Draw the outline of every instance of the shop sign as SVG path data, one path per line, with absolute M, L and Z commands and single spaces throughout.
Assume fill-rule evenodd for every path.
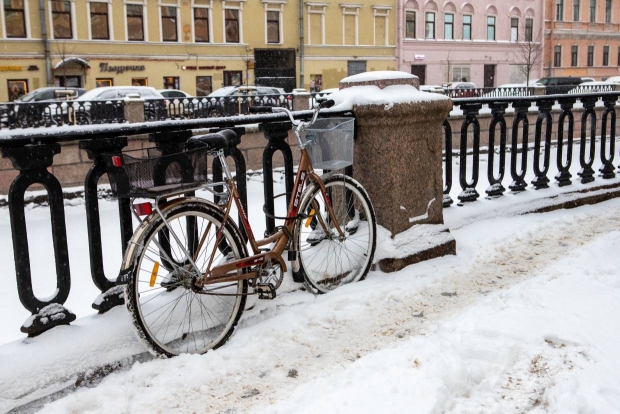
M 0 66 L 0 71 L 22 71 L 24 67 L 20 66 Z
M 117 74 L 121 74 L 125 72 L 134 71 L 145 71 L 145 65 L 134 65 L 116 66 L 112 66 L 105 62 L 99 64 L 101 72 L 113 72 Z

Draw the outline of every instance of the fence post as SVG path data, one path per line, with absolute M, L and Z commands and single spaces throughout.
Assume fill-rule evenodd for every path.
M 293 111 L 305 110 L 310 109 L 310 102 L 313 96 L 305 90 L 295 89 L 293 92 Z
M 125 97 L 124 104 L 124 114 L 125 120 L 129 123 L 136 123 L 145 122 L 144 105 L 144 100 L 137 94 L 129 94 Z
M 452 107 L 452 101 L 444 96 L 420 92 L 413 87 L 418 78 L 404 72 L 396 72 L 397 77 L 382 78 L 383 72 L 369 73 L 344 79 L 340 85 L 341 91 L 333 95 L 348 93 L 341 89 L 374 86 L 373 99 L 376 103 L 367 103 L 366 94 L 360 98 L 359 104 L 353 103 L 352 110 L 356 120 L 356 134 L 353 175 L 367 190 L 375 208 L 377 223 L 387 229 L 394 237 L 418 224 L 443 225 L 443 170 L 442 165 L 443 123 Z M 394 271 L 423 259 L 455 253 L 456 244 L 453 237 L 447 233 L 445 226 L 436 226 L 437 231 L 441 233 L 442 242 L 434 243 L 437 239 L 430 241 L 428 248 L 421 249 L 403 258 L 381 260 L 379 264 L 383 271 Z M 404 94 L 410 94 L 410 99 L 403 99 Z M 357 96 L 354 89 L 349 96 Z M 398 101 L 391 100 L 398 95 Z

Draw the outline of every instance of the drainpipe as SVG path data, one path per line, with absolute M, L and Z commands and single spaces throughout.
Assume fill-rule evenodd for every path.
M 40 16 L 41 36 L 43 41 L 44 47 L 45 62 L 46 72 L 46 86 L 52 86 L 52 79 L 51 74 L 52 70 L 51 65 L 50 49 L 47 30 L 45 14 L 45 5 L 44 7 L 45 0 L 39 0 Z
M 548 48 L 549 52 L 549 57 L 547 75 L 549 77 L 551 76 L 553 59 L 554 50 L 553 39 L 553 34 L 556 21 L 555 18 L 556 3 L 555 0 L 552 4 L 551 16 L 550 23 L 549 46 Z
M 305 54 L 304 49 L 304 21 L 303 4 L 303 0 L 299 0 L 299 18 L 300 40 L 300 48 L 299 46 L 300 54 L 300 69 L 299 88 L 304 88 L 304 56 Z
M 403 16 L 403 1 L 397 1 L 396 14 L 396 55 L 395 53 L 396 61 L 396 66 L 395 70 L 400 72 L 401 68 L 401 54 L 403 45 L 401 39 L 401 34 L 402 28 L 401 24 Z

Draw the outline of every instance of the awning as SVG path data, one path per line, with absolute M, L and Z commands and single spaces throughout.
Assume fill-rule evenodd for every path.
M 74 57 L 69 57 L 71 58 L 66 58 L 62 60 L 55 64 L 53 68 L 54 70 L 71 66 L 71 64 L 76 64 L 86 69 L 90 68 L 90 66 L 86 60 L 80 58 Z

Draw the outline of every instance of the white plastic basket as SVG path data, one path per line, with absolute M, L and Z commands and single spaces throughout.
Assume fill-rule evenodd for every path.
M 331 170 L 341 169 L 352 165 L 353 161 L 354 129 L 354 118 L 323 118 L 318 120 L 302 132 L 301 136 L 302 141 L 306 143 L 305 147 L 312 163 L 313 168 Z

